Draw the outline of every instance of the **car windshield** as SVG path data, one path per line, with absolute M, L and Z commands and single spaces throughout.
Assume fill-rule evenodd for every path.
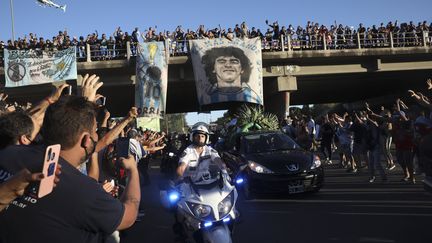
M 299 146 L 288 136 L 284 134 L 280 133 L 265 133 L 263 134 L 256 134 L 248 135 L 244 136 L 243 144 L 244 146 L 244 151 L 247 153 L 258 153 L 274 151 L 281 150 L 289 150 L 299 148 Z

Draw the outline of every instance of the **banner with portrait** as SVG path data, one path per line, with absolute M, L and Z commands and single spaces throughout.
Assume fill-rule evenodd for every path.
M 66 49 L 57 51 L 27 50 L 4 50 L 4 59 L 5 63 L 4 67 L 6 80 L 5 87 L 16 87 L 49 83 L 66 80 L 77 79 L 77 67 L 75 46 Z
M 137 47 L 136 72 L 135 97 L 135 105 L 140 112 L 140 116 L 147 117 L 161 117 L 165 115 L 168 74 L 168 66 L 164 42 L 151 42 L 147 43 L 139 43 Z
M 261 48 L 261 41 L 259 38 L 247 39 L 240 39 L 236 38 L 231 41 L 224 38 L 213 39 L 190 40 L 191 54 L 196 85 L 198 100 L 200 105 L 206 105 L 216 103 L 235 101 L 254 103 L 263 105 L 262 63 Z

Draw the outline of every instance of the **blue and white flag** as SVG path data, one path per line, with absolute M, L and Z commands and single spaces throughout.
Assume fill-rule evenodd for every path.
M 168 67 L 166 53 L 164 45 L 164 42 L 151 42 L 147 43 L 139 43 L 137 47 L 136 72 L 135 97 L 135 106 L 141 111 L 139 116 L 150 117 L 161 117 L 165 115 L 168 74 Z
M 236 38 L 231 41 L 224 38 L 218 39 L 190 40 L 191 54 L 193 67 L 199 104 L 204 105 L 216 103 L 235 101 L 254 103 L 263 105 L 262 63 L 261 48 L 261 42 L 259 38 L 247 39 L 240 39 Z
M 77 79 L 77 68 L 75 47 L 71 47 L 65 50 L 55 51 L 29 50 L 5 50 L 4 56 L 5 66 L 6 87 L 17 87 L 29 85 L 34 85 L 66 80 Z

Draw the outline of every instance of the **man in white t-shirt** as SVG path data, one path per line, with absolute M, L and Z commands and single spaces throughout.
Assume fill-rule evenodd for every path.
M 209 168 L 211 163 L 215 163 L 221 169 L 223 173 L 227 174 L 226 167 L 216 150 L 206 145 L 209 140 L 209 133 L 207 128 L 203 125 L 193 126 L 192 133 L 192 144 L 186 148 L 180 158 L 179 162 L 179 166 L 177 169 L 177 175 L 180 177 L 190 177 L 194 182 L 206 180 L 209 176 Z

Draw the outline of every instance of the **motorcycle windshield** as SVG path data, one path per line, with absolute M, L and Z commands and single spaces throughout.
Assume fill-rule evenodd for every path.
M 207 168 L 201 168 L 195 171 L 191 176 L 193 183 L 197 185 L 206 185 L 211 184 L 217 181 L 220 177 L 220 170 L 219 166 L 212 162 L 211 162 Z

